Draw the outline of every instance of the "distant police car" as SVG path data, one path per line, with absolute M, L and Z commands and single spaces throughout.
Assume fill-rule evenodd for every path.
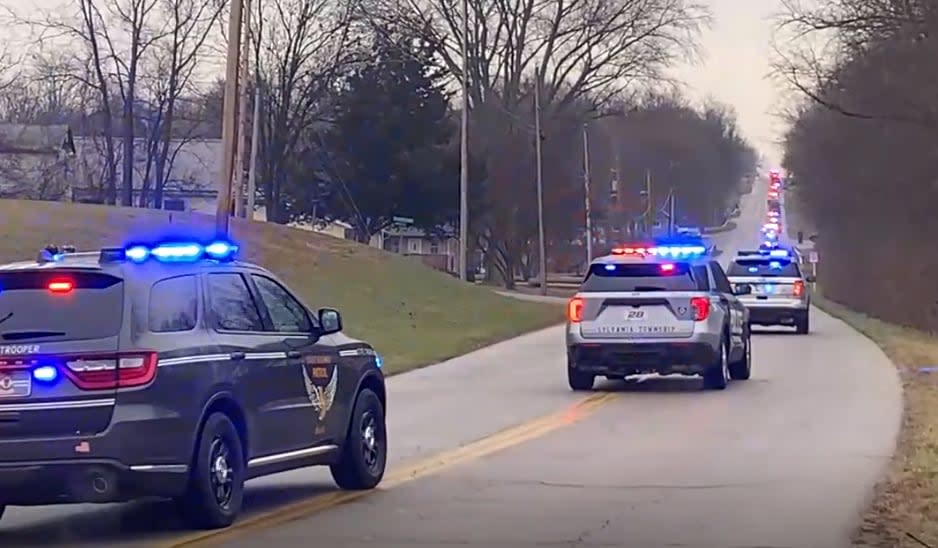
M 781 325 L 794 326 L 801 335 L 809 332 L 810 288 L 809 284 L 814 281 L 812 277 L 803 275 L 794 252 L 784 248 L 777 247 L 773 249 L 762 249 L 755 251 L 741 251 L 728 268 L 727 273 L 730 281 L 738 289 L 749 287 L 751 291 L 740 299 L 749 310 L 751 324 L 756 325 Z
M 121 501 L 150 496 L 176 498 L 191 525 L 204 528 L 226 527 L 236 518 L 242 503 L 244 480 L 309 465 L 330 465 L 334 480 L 345 489 L 369 489 L 383 478 L 386 459 L 385 386 L 380 359 L 371 346 L 343 335 L 340 313 L 327 307 L 313 314 L 273 274 L 255 265 L 232 260 L 237 246 L 221 241 L 205 245 L 192 242 L 171 242 L 151 247 L 145 245 L 83 253 L 49 248 L 35 261 L 0 266 L 0 514 L 5 506 Z
M 745 380 L 751 376 L 751 345 L 747 310 L 737 298 L 720 265 L 706 256 L 703 246 L 662 243 L 615 248 L 611 255 L 594 260 L 576 295 L 569 301 L 566 340 L 568 355 L 568 381 L 572 390 L 591 390 L 596 376 L 623 378 L 629 375 L 651 373 L 665 374 L 702 375 L 707 388 L 724 389 L 730 379 Z

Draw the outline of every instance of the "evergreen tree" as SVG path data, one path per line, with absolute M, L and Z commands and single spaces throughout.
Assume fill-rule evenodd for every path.
M 450 222 L 458 206 L 458 161 L 454 127 L 447 95 L 443 89 L 443 71 L 433 62 L 437 48 L 430 44 L 405 35 L 376 37 L 373 60 L 354 68 L 344 81 L 336 100 L 334 121 L 324 138 L 324 147 L 329 157 L 324 166 L 331 180 L 320 213 L 321 217 L 331 220 L 342 220 L 352 225 L 363 240 L 392 224 L 395 216 L 413 218 L 415 226 L 432 231 Z

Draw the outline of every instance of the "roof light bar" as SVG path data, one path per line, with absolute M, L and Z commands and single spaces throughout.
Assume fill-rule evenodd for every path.
M 126 247 L 119 253 L 114 253 L 114 250 L 102 250 L 102 261 L 111 260 L 127 260 L 134 263 L 141 264 L 151 259 L 165 263 L 193 263 L 205 259 L 220 261 L 232 260 L 240 248 L 234 243 L 222 240 L 216 240 L 206 245 L 196 242 L 179 241 L 175 242 L 166 242 L 152 246 L 137 244 Z
M 698 245 L 677 245 L 673 246 L 630 247 L 612 249 L 611 255 L 655 256 L 659 257 L 682 258 L 690 258 L 705 255 L 707 250 L 706 247 Z

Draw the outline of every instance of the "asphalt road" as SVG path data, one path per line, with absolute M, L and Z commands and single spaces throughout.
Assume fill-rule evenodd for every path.
M 289 546 L 359 547 L 448 546 L 526 547 L 538 545 L 655 547 L 659 546 L 828 548 L 846 546 L 863 504 L 893 448 L 901 411 L 900 386 L 893 368 L 877 347 L 842 323 L 814 309 L 811 334 L 761 333 L 754 338 L 754 377 L 720 392 L 701 391 L 698 379 L 648 377 L 632 382 L 605 382 L 585 406 L 584 396 L 567 390 L 561 328 L 552 328 L 389 380 L 390 475 L 381 490 L 352 500 L 336 500 L 332 482 L 322 470 L 298 471 L 249 483 L 246 520 L 213 541 L 230 547 Z M 11 509 L 0 524 L 0 546 L 171 546 L 185 536 L 169 507 L 161 502 L 118 506 Z M 764 186 L 757 185 L 733 231 L 715 236 L 723 250 L 755 246 L 764 209 Z M 319 495 L 303 507 L 295 501 Z

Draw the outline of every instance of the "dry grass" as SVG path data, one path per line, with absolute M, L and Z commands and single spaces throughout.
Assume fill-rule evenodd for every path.
M 864 523 L 855 540 L 858 545 L 867 546 L 911 547 L 938 546 L 938 370 L 929 373 L 922 368 L 938 367 L 938 336 L 890 324 L 862 315 L 823 298 L 816 298 L 814 302 L 825 311 L 843 320 L 870 338 L 880 346 L 898 368 L 904 387 L 904 415 L 897 450 L 887 475 L 877 487 L 874 499 L 864 517 Z
M 236 220 L 232 228 L 233 237 L 242 246 L 244 259 L 263 265 L 285 280 L 311 307 L 332 306 L 342 311 L 350 335 L 368 340 L 383 354 L 389 374 L 437 362 L 531 330 L 561 322 L 564 314 L 559 305 L 524 302 L 496 295 L 491 290 L 461 283 L 457 279 L 424 266 L 421 262 L 337 238 L 272 224 Z M 44 202 L 0 200 L 0 263 L 33 258 L 46 244 L 73 244 L 83 250 L 172 236 L 210 238 L 214 233 L 213 219 L 209 216 L 149 210 Z

